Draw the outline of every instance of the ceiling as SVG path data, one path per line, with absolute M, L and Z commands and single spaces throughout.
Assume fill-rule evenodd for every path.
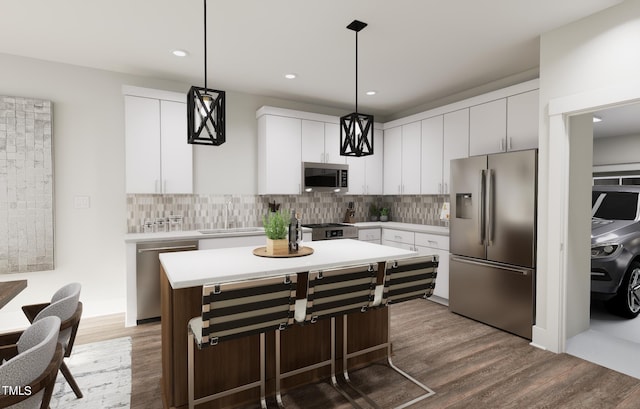
M 640 103 L 636 103 L 607 109 L 594 112 L 593 115 L 601 119 L 601 122 L 594 122 L 593 127 L 593 134 L 594 138 L 599 138 L 621 136 L 629 136 L 640 135 Z
M 208 0 L 208 87 L 307 102 L 352 111 L 355 100 L 355 33 L 345 28 L 355 18 L 369 24 L 359 35 L 359 111 L 385 117 L 523 72 L 538 72 L 540 34 L 622 2 L 618 0 L 345 0 L 226 0 Z M 0 5 L 0 53 L 16 55 L 194 84 L 203 86 L 203 0 L 1 0 Z M 170 54 L 173 49 L 185 49 L 189 54 L 181 59 Z M 290 81 L 283 77 L 287 73 L 296 73 L 299 77 Z M 367 90 L 377 90 L 376 96 L 364 95 Z

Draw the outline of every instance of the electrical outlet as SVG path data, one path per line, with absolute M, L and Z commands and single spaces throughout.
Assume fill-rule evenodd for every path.
M 90 196 L 86 195 L 76 195 L 74 198 L 74 208 L 77 209 L 89 209 L 90 207 Z

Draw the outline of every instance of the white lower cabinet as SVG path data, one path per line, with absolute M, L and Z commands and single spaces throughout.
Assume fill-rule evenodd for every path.
M 373 242 L 371 243 L 381 244 L 381 228 L 369 228 L 365 229 L 360 227 L 358 230 L 358 240 L 362 241 Z
M 203 239 L 199 240 L 199 250 L 203 250 L 227 248 L 250 246 L 254 245 L 258 247 L 266 244 L 266 235 L 253 235 L 251 236 L 221 237 Z
M 439 256 L 439 260 L 438 271 L 436 281 L 436 286 L 434 290 L 434 295 L 447 300 L 449 299 L 449 236 L 443 236 L 416 232 L 415 235 L 415 249 L 418 253 L 428 255 L 435 254 Z
M 393 247 L 416 251 L 420 254 L 425 255 L 439 255 L 439 260 L 438 271 L 436 281 L 436 287 L 434 291 L 434 295 L 448 301 L 449 297 L 449 237 L 440 235 L 382 228 L 382 244 Z
M 407 244 L 413 247 L 415 239 L 415 232 L 400 230 L 384 228 L 382 230 L 382 239 L 384 243 L 384 241 L 402 244 Z M 394 247 L 400 247 L 399 245 Z M 412 248 L 408 249 L 413 250 Z

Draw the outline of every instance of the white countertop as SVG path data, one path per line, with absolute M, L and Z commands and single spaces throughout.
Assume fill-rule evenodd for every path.
M 365 263 L 371 263 L 416 256 L 417 252 L 355 240 L 344 239 L 308 242 L 303 244 L 314 249 L 314 253 L 308 256 L 289 258 L 270 258 L 255 256 L 252 252 L 257 246 L 184 252 L 164 253 L 160 254 L 160 260 L 172 288 L 177 289 L 198 286 L 210 283 L 270 276 L 289 273 L 295 273 Z
M 393 221 L 385 222 L 375 221 L 377 222 L 361 222 L 353 224 L 357 227 L 363 229 L 370 228 L 386 228 L 400 230 L 410 231 L 447 236 L 449 235 L 449 228 L 447 227 L 428 225 L 406 223 L 394 222 Z
M 156 241 L 192 239 L 199 240 L 211 238 L 233 237 L 246 236 L 265 235 L 263 228 L 254 228 L 257 230 L 243 230 L 241 228 L 237 230 L 231 229 L 225 232 L 203 233 L 199 230 L 187 231 L 174 231 L 151 233 L 130 233 L 125 235 L 125 242 L 130 243 Z M 223 229 L 215 229 L 219 231 Z
M 264 235 L 264 229 L 249 231 L 243 231 L 241 227 L 239 230 L 230 229 L 228 232 L 220 232 L 212 234 L 203 234 L 200 230 L 186 231 L 176 231 L 153 233 L 130 233 L 125 235 L 125 243 L 132 243 L 174 240 L 199 240 L 216 238 L 233 237 Z M 449 228 L 447 227 L 417 224 L 393 222 L 378 222 L 360 222 L 352 224 L 360 229 L 373 228 L 386 228 L 449 236 Z M 312 231 L 308 228 L 303 228 L 303 232 L 307 233 Z

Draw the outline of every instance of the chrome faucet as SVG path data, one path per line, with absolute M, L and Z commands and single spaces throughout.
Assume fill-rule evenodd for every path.
M 233 204 L 231 199 L 229 199 L 229 200 L 224 206 L 224 229 L 229 229 L 229 213 L 231 209 Z

